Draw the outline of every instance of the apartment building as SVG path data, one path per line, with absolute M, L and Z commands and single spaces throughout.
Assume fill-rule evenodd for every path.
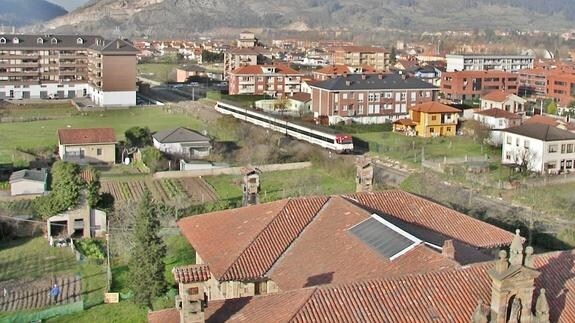
M 138 50 L 128 41 L 119 39 L 110 41 L 98 36 L 70 35 L 14 35 L 0 34 L 0 99 L 36 99 L 59 98 L 90 97 L 97 106 L 131 106 L 136 104 L 136 67 Z
M 447 67 L 446 72 L 463 71 L 478 71 L 491 70 L 514 71 L 518 71 L 522 69 L 533 68 L 534 60 L 534 56 L 528 55 L 498 55 L 456 54 L 446 54 Z
M 240 33 L 239 38 L 237 41 L 237 47 L 242 48 L 251 48 L 255 47 L 258 43 L 258 39 L 256 38 L 254 33 L 248 31 L 244 31 Z
M 525 96 L 534 96 L 538 98 L 545 98 L 547 94 L 547 76 L 550 71 L 546 69 L 542 68 L 534 68 L 532 69 L 526 69 L 518 71 L 518 94 Z
M 291 95 L 294 93 L 301 92 L 301 85 L 304 74 L 283 65 L 251 65 L 238 68 L 232 71 L 229 76 L 229 95 L 245 94 L 256 95 L 267 95 L 275 97 L 280 97 L 286 95 Z
M 324 81 L 325 80 L 351 74 L 374 74 L 378 72 L 373 67 L 365 65 L 366 66 L 357 66 L 339 65 L 333 64 L 335 65 L 329 65 L 317 70 L 313 71 L 312 75 L 314 80 Z
M 273 57 L 272 53 L 268 50 L 260 47 L 255 47 L 251 48 L 233 48 L 228 50 L 224 52 L 224 77 L 228 78 L 231 71 L 244 66 L 256 65 L 260 65 L 268 63 L 272 61 Z
M 389 69 L 390 65 L 390 53 L 383 48 L 366 46 L 342 46 L 338 47 L 335 47 L 332 52 L 332 63 L 335 64 L 353 66 L 362 66 L 366 65 L 374 68 L 378 71 L 385 71 Z
M 534 96 L 538 98 L 549 98 L 555 100 L 560 107 L 567 107 L 575 98 L 575 72 L 571 69 L 567 68 L 556 69 L 536 68 L 523 70 L 519 72 L 519 94 L 527 96 Z
M 349 121 L 367 124 L 374 123 L 383 123 L 397 120 L 408 115 L 409 109 L 414 105 L 436 100 L 438 88 L 417 78 L 396 74 L 349 74 L 309 85 L 312 91 L 312 110 L 316 118 L 327 119 L 330 124 Z
M 468 71 L 448 72 L 442 73 L 441 90 L 445 99 L 456 101 L 474 100 L 478 99 L 485 94 L 494 91 L 506 91 L 512 93 L 517 93 L 518 83 L 518 75 L 508 72 L 493 70 L 488 71 Z

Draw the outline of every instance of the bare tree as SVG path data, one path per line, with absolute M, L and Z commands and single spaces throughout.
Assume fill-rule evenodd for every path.
M 529 149 L 521 148 L 522 149 L 518 149 L 514 150 L 513 155 L 517 167 L 521 173 L 526 173 L 532 168 L 535 156 L 535 153 Z

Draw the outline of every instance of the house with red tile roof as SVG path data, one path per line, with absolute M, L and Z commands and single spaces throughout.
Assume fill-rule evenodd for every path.
M 266 95 L 274 97 L 280 97 L 293 94 L 301 91 L 301 85 L 304 74 L 284 65 L 249 65 L 232 70 L 229 75 L 229 95 L 245 94 L 254 95 Z
M 513 93 L 506 91 L 496 90 L 481 96 L 481 110 L 496 109 L 500 109 L 512 113 L 525 114 L 525 105 L 527 101 Z
M 202 313 L 206 322 L 417 322 L 541 322 L 575 322 L 575 250 L 552 252 L 535 255 L 532 246 L 523 247 L 524 241 L 517 230 L 507 253 L 504 249 L 498 253 L 498 260 L 475 263 L 469 265 L 388 278 L 360 279 L 347 283 L 336 283 L 312 286 L 290 290 L 268 295 L 253 296 L 233 299 L 209 301 L 206 309 Z M 183 322 L 175 319 L 178 309 L 149 313 L 148 318 L 151 323 Z
M 59 155 L 61 160 L 81 164 L 111 164 L 115 163 L 116 157 L 115 150 L 116 138 L 114 129 L 110 128 L 90 128 L 76 129 L 68 128 L 66 129 L 57 129 L 58 139 Z
M 496 146 L 501 146 L 503 139 L 501 130 L 521 125 L 523 119 L 520 115 L 506 111 L 506 110 L 498 108 L 493 108 L 474 112 L 473 119 L 480 122 L 491 129 L 490 134 L 489 143 Z
M 451 136 L 456 135 L 460 110 L 436 101 L 420 103 L 409 110 L 409 118 L 401 119 L 394 123 L 394 131 L 404 133 L 408 135 L 416 135 L 422 137 Z
M 210 278 L 206 283 L 208 300 L 228 299 L 267 294 L 325 284 L 342 284 L 364 279 L 388 278 L 420 273 L 445 270 L 492 258 L 495 248 L 510 245 L 513 238 L 511 233 L 406 192 L 398 191 L 387 191 L 374 193 L 359 193 L 343 196 L 327 196 L 296 198 L 184 218 L 178 222 L 178 226 L 195 250 L 197 264 L 209 266 Z

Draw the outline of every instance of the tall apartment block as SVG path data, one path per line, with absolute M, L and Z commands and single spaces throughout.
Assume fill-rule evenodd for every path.
M 503 70 L 504 71 L 515 72 L 522 69 L 533 68 L 534 58 L 533 56 L 525 55 L 488 55 L 466 54 L 448 54 L 446 57 L 447 65 L 446 72 L 463 71 Z
M 448 72 L 442 73 L 441 90 L 445 99 L 457 101 L 460 100 L 476 100 L 485 94 L 495 91 L 502 91 L 517 94 L 518 86 L 518 74 L 496 70 L 491 70 L 487 71 L 470 71 Z
M 88 97 L 98 106 L 129 106 L 136 105 L 136 55 L 139 51 L 127 40 L 107 40 L 99 36 L 71 35 L 40 35 L 0 34 L 0 99 L 38 99 Z
M 390 53 L 383 48 L 366 46 L 341 46 L 333 49 L 332 54 L 332 64 L 352 66 L 370 66 L 379 71 L 386 71 L 390 66 Z

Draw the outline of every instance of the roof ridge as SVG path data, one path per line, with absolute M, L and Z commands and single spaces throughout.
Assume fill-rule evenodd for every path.
M 331 201 L 334 196 L 327 196 L 327 198 L 320 209 L 318 210 L 311 220 L 307 224 L 292 241 L 291 243 L 280 255 L 268 269 L 265 274 L 267 275 L 267 274 L 271 273 L 276 264 L 278 264 L 282 258 L 284 258 L 285 255 L 288 250 L 293 247 L 293 246 L 299 238 L 303 235 L 304 231 L 306 231 L 312 223 L 316 221 L 318 214 L 322 212 L 330 201 Z
M 247 245 L 239 255 L 232 261 L 228 267 L 221 276 L 220 278 L 225 277 L 229 273 L 231 269 L 237 262 L 246 252 L 262 234 L 270 225 L 285 208 L 289 203 L 292 199 L 293 198 L 288 198 L 285 204 L 280 211 L 277 212 L 277 213 L 266 225 Z
M 325 200 L 322 204 L 320 211 L 331 198 L 323 196 L 312 196 L 314 197 L 296 198 L 289 198 L 286 203 L 283 207 L 274 217 L 250 242 L 226 270 L 221 277 L 225 277 L 231 274 L 231 271 L 243 256 L 249 252 L 254 244 L 259 241 L 260 237 L 264 235 L 272 225 L 274 225 L 280 218 L 280 216 L 293 201 L 298 200 L 303 200 L 307 199 L 320 200 L 325 198 Z M 266 270 L 266 272 L 275 264 L 279 257 L 284 254 L 287 249 L 299 236 L 304 229 L 309 226 L 309 225 L 317 215 L 319 213 L 319 209 L 312 217 L 291 241 L 281 252 L 278 257 L 276 257 L 272 264 Z

